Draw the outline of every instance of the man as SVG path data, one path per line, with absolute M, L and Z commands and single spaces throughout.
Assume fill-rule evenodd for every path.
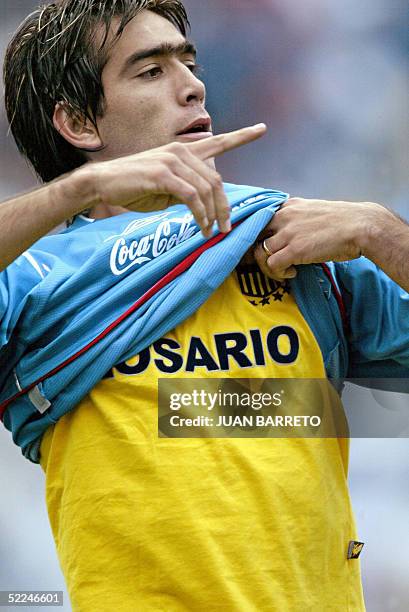
M 47 475 L 47 501 L 51 524 L 74 610 L 188 610 L 217 609 L 240 610 L 362 610 L 363 604 L 357 561 L 348 557 L 347 548 L 356 538 L 346 485 L 347 447 L 343 439 L 158 439 L 156 381 L 162 377 L 212 377 L 285 378 L 322 378 L 342 354 L 343 332 L 323 355 L 320 333 L 283 282 L 273 290 L 283 298 L 262 308 L 251 303 L 234 272 L 208 291 L 203 280 L 195 278 L 189 269 L 185 271 L 208 300 L 130 356 L 127 350 L 98 375 L 101 380 L 79 403 L 55 417 L 41 382 L 21 396 L 22 427 L 42 425 L 40 461 Z M 38 243 L 5 271 L 2 281 L 4 299 L 2 324 L 3 364 L 11 358 L 12 332 L 20 339 L 20 360 L 3 387 L 20 386 L 26 352 L 23 340 L 30 331 L 30 300 L 45 315 L 37 320 L 45 331 L 29 347 L 31 358 L 62 338 L 74 319 L 79 353 L 82 345 L 81 316 L 91 319 L 94 305 L 107 317 L 114 308 L 115 283 L 101 289 L 104 278 L 95 279 L 86 263 L 116 231 L 124 248 L 110 269 L 119 272 L 121 300 L 130 282 L 144 271 L 121 277 L 122 270 L 134 262 L 135 245 L 124 240 L 139 222 L 152 217 L 129 216 L 127 210 L 160 211 L 181 200 L 187 203 L 208 239 L 215 219 L 222 231 L 229 232 L 228 207 L 220 179 L 208 159 L 263 134 L 263 125 L 212 139 L 203 84 L 194 76 L 195 53 L 185 37 L 186 16 L 177 0 L 142 2 L 63 1 L 31 16 L 12 41 L 5 63 L 6 103 L 14 136 L 42 178 L 53 183 L 28 196 L 23 196 L 2 206 L 4 240 L 1 258 L 4 268 L 50 228 L 87 210 L 88 217 L 77 217 L 67 233 Z M 407 265 L 408 227 L 379 204 L 310 202 L 295 199 L 281 206 L 254 253 L 263 271 L 280 279 L 299 277 L 292 286 L 297 297 L 310 267 L 294 269 L 293 265 L 331 259 L 345 261 L 365 254 L 403 287 L 409 287 Z M 353 333 L 349 340 L 355 371 L 364 371 L 371 363 L 407 375 L 409 366 L 407 295 L 368 263 L 337 266 L 337 279 L 346 289 Z M 47 304 L 66 309 L 70 293 L 76 301 L 80 286 L 73 282 L 80 267 L 88 272 L 81 283 L 82 307 L 60 316 L 57 338 L 46 327 L 54 327 L 55 310 L 46 315 Z M 243 224 L 219 243 L 234 246 L 238 263 L 245 250 L 233 236 L 250 233 L 251 218 L 243 231 Z M 399 254 L 381 252 L 379 232 L 400 246 Z M 384 338 L 374 337 L 373 320 L 385 308 Z M 148 301 L 140 329 L 155 324 L 157 313 Z M 12 403 L 5 412 L 5 423 L 11 430 L 20 417 Z M 19 226 L 20 246 L 8 242 L 8 228 Z M 209 266 L 213 252 L 227 256 L 216 243 L 202 255 Z M 372 304 L 364 299 L 360 270 L 372 292 Z M 54 278 L 56 283 L 43 300 L 37 292 Z M 274 329 L 293 330 L 276 338 L 275 353 L 272 347 Z M 59 260 L 54 244 L 66 247 Z M 363 320 L 364 306 L 373 311 Z M 28 412 L 30 402 L 38 411 Z

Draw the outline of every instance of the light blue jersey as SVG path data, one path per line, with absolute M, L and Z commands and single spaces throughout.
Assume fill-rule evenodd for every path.
M 179 324 L 197 310 L 232 271 L 288 196 L 278 191 L 226 184 L 225 188 L 232 208 L 233 231 L 227 235 L 216 234 L 209 242 L 204 239 L 186 206 L 177 205 L 156 213 L 128 213 L 97 221 L 78 217 L 72 226 L 61 234 L 43 237 L 0 275 L 0 400 L 4 413 L 4 423 L 29 459 L 37 463 L 39 444 L 45 429 L 78 404 L 112 366 L 133 356 Z M 370 262 L 362 258 L 343 264 L 329 264 L 333 278 L 329 279 L 321 265 L 299 266 L 297 278 L 291 284 L 298 305 L 319 343 L 328 375 L 333 377 L 358 376 L 407 377 L 409 373 L 409 296 Z M 336 293 L 337 282 L 347 306 L 350 332 L 346 338 Z M 381 332 L 377 331 L 380 317 L 383 323 Z

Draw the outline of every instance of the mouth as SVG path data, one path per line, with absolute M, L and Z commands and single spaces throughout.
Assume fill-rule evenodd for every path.
M 201 118 L 193 122 L 181 131 L 177 133 L 177 136 L 183 136 L 192 135 L 204 137 L 205 136 L 211 136 L 212 134 L 211 126 L 211 122 L 210 118 Z

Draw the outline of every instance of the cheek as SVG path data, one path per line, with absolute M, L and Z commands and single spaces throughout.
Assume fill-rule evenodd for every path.
M 119 93 L 116 99 L 107 100 L 103 121 L 106 125 L 117 126 L 133 124 L 142 121 L 148 117 L 149 107 L 147 101 L 133 98 L 132 96 Z
M 100 135 L 110 155 L 124 155 L 138 152 L 163 145 L 168 143 L 173 139 L 172 124 L 169 107 L 162 101 L 167 98 L 158 92 L 148 96 L 133 96 L 131 87 L 129 91 L 117 91 L 106 99 L 105 113 L 98 123 Z
M 144 93 L 137 92 L 133 82 L 129 82 L 129 86 L 119 88 L 111 92 L 110 98 L 106 100 L 106 117 L 111 116 L 114 121 L 120 123 L 151 120 L 165 111 L 166 105 L 162 101 L 166 98 L 158 88 L 152 88 L 152 90 Z

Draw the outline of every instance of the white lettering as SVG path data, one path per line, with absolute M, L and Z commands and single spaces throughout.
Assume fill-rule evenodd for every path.
M 149 234 L 141 237 L 140 240 L 133 240 L 128 246 L 124 237 L 118 237 L 112 248 L 110 256 L 110 268 L 114 275 L 122 275 L 135 265 L 140 265 L 153 259 L 170 250 L 180 243 L 190 238 L 198 231 L 197 227 L 189 227 L 194 217 L 190 214 L 183 216 L 185 217 L 170 220 L 166 219 L 159 224 L 154 234 Z M 124 235 L 128 234 L 130 228 L 135 229 L 140 229 L 140 225 L 135 222 L 127 227 L 123 234 Z M 177 232 L 171 233 L 171 221 L 180 224 Z
M 158 227 L 156 231 L 154 236 L 152 254 L 154 258 L 165 252 L 167 249 L 168 240 L 165 238 L 162 239 L 162 231 L 165 236 L 169 236 L 170 232 L 170 223 L 167 221 L 163 221 Z

